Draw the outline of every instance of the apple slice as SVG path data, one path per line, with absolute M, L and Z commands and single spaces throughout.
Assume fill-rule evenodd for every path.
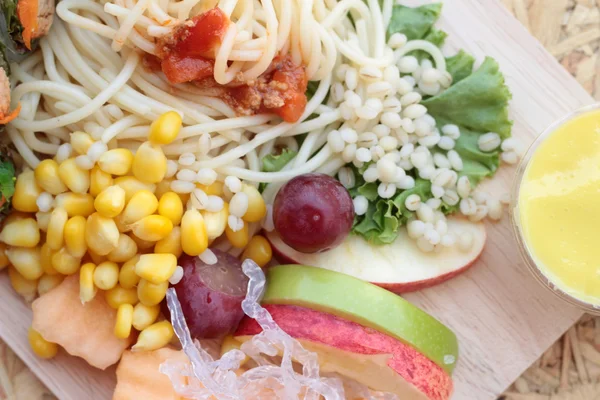
M 458 357 L 458 343 L 455 335 L 451 330 L 431 316 L 402 298 L 384 289 L 347 275 L 319 268 L 295 265 L 269 267 L 267 274 L 267 286 L 261 304 L 294 305 L 330 313 L 383 333 L 411 346 L 451 374 Z
M 465 232 L 471 233 L 474 242 L 468 251 L 461 251 L 458 247 L 444 248 L 438 253 L 425 253 L 419 250 L 414 241 L 408 237 L 406 229 L 402 228 L 398 237 L 394 243 L 380 246 L 370 244 L 360 236 L 350 234 L 340 246 L 326 252 L 312 254 L 300 253 L 284 243 L 275 231 L 266 234 L 272 246 L 274 255 L 280 263 L 290 263 L 315 266 L 347 274 L 382 287 L 397 293 L 404 293 L 418 290 L 441 283 L 458 275 L 474 263 L 482 252 L 486 241 L 486 231 L 483 223 L 474 223 L 462 218 L 448 218 L 448 230 L 460 235 Z
M 439 366 L 415 349 L 392 337 L 334 315 L 302 307 L 285 305 L 265 305 L 265 309 L 269 312 L 279 327 L 301 343 L 305 349 L 317 353 L 321 372 L 328 373 L 336 373 L 352 379 L 374 390 L 394 393 L 401 399 L 414 399 L 445 400 L 449 399 L 453 389 L 451 376 Z M 244 342 L 261 332 L 261 328 L 253 319 L 244 318 L 235 335 L 236 340 Z

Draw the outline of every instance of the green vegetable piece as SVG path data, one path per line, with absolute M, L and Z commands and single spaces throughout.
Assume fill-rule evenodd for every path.
M 449 121 L 457 125 L 468 128 L 480 133 L 497 132 L 504 140 L 510 136 L 512 124 L 508 115 L 508 102 L 512 96 L 506 85 L 498 64 L 494 59 L 487 57 L 480 68 L 468 77 L 455 84 L 439 95 L 426 99 L 422 103 L 434 118 Z
M 400 5 L 396 5 L 393 7 L 391 20 L 388 26 L 388 37 L 395 33 L 402 33 L 406 35 L 408 40 L 423 39 L 429 32 L 434 24 L 438 19 L 440 15 L 442 7 L 442 3 L 435 3 L 414 8 Z
M 15 189 L 15 169 L 13 164 L 8 160 L 0 156 L 0 199 L 2 199 L 0 207 L 0 213 L 5 214 L 10 210 L 10 201 L 14 193 Z
M 446 59 L 446 63 L 448 72 L 452 75 L 453 81 L 453 85 L 464 79 L 473 73 L 473 69 L 475 60 L 472 56 L 466 53 L 462 49 L 457 54 L 453 56 Z
M 17 15 L 17 0 L 0 0 L 0 7 L 4 16 L 5 20 L 6 26 L 7 31 L 11 39 L 16 43 L 18 47 L 22 46 L 22 33 L 23 27 Z
M 286 148 L 287 149 L 283 149 L 282 154 L 277 155 L 270 154 L 262 158 L 262 172 L 277 172 L 284 168 L 297 154 L 297 151 L 290 150 Z

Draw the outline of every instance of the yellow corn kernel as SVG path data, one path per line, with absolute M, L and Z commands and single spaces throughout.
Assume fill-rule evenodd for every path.
M 150 191 L 152 194 L 155 190 L 157 185 L 150 183 L 145 183 L 139 180 L 132 176 L 123 176 L 115 179 L 114 184 L 119 186 L 125 190 L 126 196 L 126 203 L 129 203 L 133 196 L 139 192 L 143 190 Z
M 0 233 L 0 241 L 1 241 L 10 246 L 31 247 L 36 247 L 40 240 L 40 234 L 36 220 L 32 218 L 25 218 L 22 219 L 7 221 L 2 229 Z
M 97 266 L 93 263 L 86 263 L 81 267 L 80 272 L 80 299 L 83 305 L 84 304 L 90 301 L 95 297 L 97 293 L 97 289 L 94 283 L 94 273 Z
M 160 305 L 147 306 L 142 303 L 135 304 L 133 311 L 133 322 L 132 320 L 133 327 L 139 331 L 141 331 L 149 326 L 155 322 L 160 312 Z
M 94 200 L 94 207 L 100 214 L 108 218 L 114 218 L 122 212 L 125 206 L 125 191 L 120 186 L 114 185 L 102 191 Z
M 140 255 L 137 255 L 132 258 L 124 263 L 121 268 L 119 274 L 119 283 L 122 288 L 127 289 L 132 289 L 137 285 L 141 278 L 137 275 L 135 271 L 135 267 L 138 261 L 139 261 Z
M 25 279 L 32 280 L 36 280 L 41 277 L 44 271 L 41 264 L 40 251 L 40 247 L 31 248 L 17 247 L 13 247 L 6 250 L 6 256 L 12 265 Z
M 181 234 L 181 229 L 179 226 L 175 226 L 169 235 L 163 239 L 157 242 L 154 248 L 154 253 L 168 253 L 172 254 L 178 258 L 182 255 Z
M 67 221 L 64 228 L 64 236 L 65 246 L 70 254 L 79 258 L 83 257 L 87 251 L 87 244 L 85 240 L 85 235 L 86 219 L 82 216 L 74 216 Z
M 90 175 L 89 171 L 79 168 L 76 163 L 74 158 L 70 158 L 61 163 L 58 168 L 58 174 L 63 183 L 73 192 L 83 194 L 87 193 L 90 185 Z
M 120 176 L 127 174 L 131 168 L 133 160 L 133 154 L 129 149 L 121 148 L 115 148 L 102 154 L 98 161 L 98 165 L 101 170 L 109 174 Z
M 94 198 L 89 194 L 82 194 L 69 192 L 60 194 L 55 198 L 55 207 L 61 207 L 65 209 L 70 217 L 79 215 L 80 216 L 87 217 L 95 212 L 94 203 Z
M 6 251 L 7 247 L 4 243 L 0 243 L 0 270 L 1 270 L 7 267 L 10 263 L 7 256 L 6 255 Z
M 177 266 L 177 258 L 172 254 L 145 254 L 140 256 L 139 260 L 135 267 L 136 274 L 142 278 L 152 283 L 157 284 L 167 281 L 173 274 Z
M 160 200 L 158 204 L 158 213 L 163 216 L 168 217 L 175 226 L 180 224 L 184 209 L 183 204 L 180 198 L 177 193 L 173 192 L 167 192 L 161 196 Z
M 164 320 L 153 324 L 140 332 L 137 342 L 131 349 L 133 351 L 150 351 L 159 349 L 169 344 L 174 334 L 173 327 L 169 321 Z
M 130 304 L 121 304 L 117 310 L 117 314 L 115 324 L 114 333 L 117 338 L 125 339 L 128 338 L 131 332 L 133 317 L 133 306 Z
M 38 227 L 41 231 L 46 232 L 47 230 L 50 219 L 52 213 L 50 212 L 37 212 L 35 215 L 38 226 Z
M 147 250 L 152 249 L 155 245 L 156 242 L 144 240 L 139 238 L 135 235 L 134 234 L 130 234 L 130 238 L 135 242 L 138 248 L 138 252 L 142 253 L 143 252 L 147 252 Z
M 138 284 L 137 289 L 137 293 L 139 301 L 145 305 L 150 306 L 158 305 L 164 298 L 166 294 L 168 287 L 168 281 L 163 282 L 156 284 L 154 284 L 144 279 L 141 279 Z
M 167 159 L 163 152 L 162 148 L 158 145 L 154 145 L 149 142 L 145 142 L 140 145 L 135 154 L 132 167 L 133 175 L 142 182 L 153 183 L 158 183 L 164 178 L 167 168 Z
M 243 248 L 247 246 L 249 241 L 249 234 L 248 223 L 244 223 L 243 228 L 235 232 L 227 225 L 225 232 L 227 238 L 233 247 L 239 248 Z
M 35 354 L 39 357 L 43 359 L 50 359 L 57 355 L 58 349 L 58 345 L 50 342 L 44 339 L 41 334 L 30 327 L 28 331 L 28 340 L 31 347 Z
M 266 238 L 260 235 L 255 235 L 250 241 L 243 253 L 241 259 L 251 259 L 257 264 L 261 267 L 264 267 L 267 263 L 271 261 L 272 257 L 272 250 L 270 244 Z
M 153 214 L 158 209 L 158 200 L 152 192 L 148 190 L 140 190 L 132 196 L 119 218 L 124 225 L 130 225 L 140 220 L 145 217 Z
M 21 275 L 13 266 L 9 266 L 8 271 L 9 277 L 11 284 L 14 290 L 20 295 L 28 302 L 33 301 L 36 295 L 37 291 L 37 280 L 28 280 Z
M 109 261 L 105 261 L 97 266 L 94 271 L 94 284 L 100 289 L 105 290 L 109 290 L 113 288 L 117 285 L 119 276 L 119 268 L 117 264 L 113 262 Z
M 90 176 L 90 187 L 89 192 L 92 196 L 96 197 L 104 190 L 109 187 L 113 185 L 113 179 L 111 175 L 103 171 L 96 165 L 91 171 Z
M 46 159 L 41 161 L 35 169 L 34 173 L 35 179 L 41 189 L 53 195 L 57 195 L 68 190 L 65 184 L 61 180 L 58 173 L 58 163 L 52 159 Z
M 58 274 L 58 270 L 57 272 L 52 265 L 52 257 L 55 252 L 49 247 L 47 243 L 45 243 L 41 246 L 40 253 L 40 262 L 43 270 L 46 275 L 54 275 Z
M 89 257 L 94 264 L 99 265 L 99 264 L 108 260 L 109 259 L 105 256 L 98 255 L 98 254 L 89 249 L 88 248 L 88 253 Z
M 109 261 L 120 263 L 129 260 L 137 254 L 137 245 L 132 238 L 125 234 L 120 234 L 117 248 L 109 253 L 107 257 Z
M 206 226 L 202 215 L 196 209 L 191 209 L 186 211 L 182 218 L 181 227 L 181 232 L 182 248 L 185 253 L 192 256 L 196 256 L 204 252 L 208 247 L 208 239 Z
M 14 193 L 11 200 L 13 208 L 16 210 L 26 212 L 37 212 L 38 208 L 36 201 L 38 197 L 42 192 L 41 188 L 37 185 L 34 175 L 34 171 L 30 170 L 26 170 L 19 175 L 16 180 Z
M 248 207 L 247 211 L 242 218 L 245 222 L 257 222 L 261 220 L 266 215 L 267 211 L 265 202 L 262 196 L 258 190 L 253 186 L 247 184 L 243 184 L 242 188 L 242 192 L 248 196 Z
M 168 218 L 160 215 L 149 215 L 136 222 L 132 227 L 132 231 L 134 235 L 143 240 L 150 241 L 157 241 L 166 237 L 173 230 L 173 224 Z
M 50 219 L 47 231 L 46 241 L 52 250 L 59 250 L 63 246 L 64 240 L 64 229 L 66 224 L 68 220 L 68 214 L 66 210 L 61 207 L 53 209 Z
M 154 193 L 159 200 L 164 194 L 171 191 L 170 184 L 171 186 L 172 179 L 163 179 L 162 181 L 157 184 Z
M 39 280 L 37 288 L 38 294 L 41 296 L 59 285 L 64 280 L 64 276 L 59 274 L 51 275 L 44 274 Z
M 222 344 L 221 345 L 220 353 L 221 357 L 226 353 L 232 350 L 238 350 L 242 347 L 241 346 L 242 343 L 237 340 L 232 336 L 231 335 L 227 335 L 223 340 Z M 241 366 L 242 366 L 247 362 L 249 361 L 249 357 L 247 355 L 242 361 L 240 365 Z
M 223 186 L 224 188 L 224 183 L 221 181 L 216 181 L 210 185 L 205 185 L 199 184 L 195 185 L 202 190 L 208 195 L 213 195 L 221 197 L 224 193 Z
M 119 285 L 116 285 L 115 287 L 109 290 L 105 291 L 105 299 L 107 303 L 111 308 L 118 309 L 122 304 L 126 304 L 135 305 L 139 302 L 136 288 L 125 289 Z
M 228 204 L 224 202 L 223 208 L 217 212 L 213 212 L 202 210 L 201 213 L 205 223 L 207 235 L 209 240 L 213 240 L 217 238 L 223 234 L 228 224 L 228 218 L 229 214 L 228 209 Z
M 88 151 L 90 146 L 94 143 L 94 139 L 87 133 L 80 131 L 76 131 L 70 134 L 70 142 L 73 150 L 80 155 L 86 155 Z
M 101 256 L 107 255 L 112 251 L 117 248 L 120 234 L 116 225 L 112 219 L 101 216 L 99 213 L 94 213 L 87 218 L 85 230 L 85 238 L 89 249 Z
M 75 273 L 78 271 L 81 264 L 81 259 L 73 256 L 65 248 L 61 248 L 61 249 L 53 253 L 51 260 L 53 268 L 60 273 L 64 275 L 70 275 Z
M 182 126 L 182 118 L 177 112 L 173 111 L 165 112 L 151 124 L 149 135 L 148 137 L 151 142 L 155 144 L 159 144 L 163 145 L 168 144 L 175 140 Z

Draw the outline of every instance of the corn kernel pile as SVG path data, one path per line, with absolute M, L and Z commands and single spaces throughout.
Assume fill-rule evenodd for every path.
M 225 237 L 234 248 L 243 249 L 242 259 L 250 258 L 263 267 L 271 260 L 272 253 L 268 241 L 260 235 L 250 238 L 248 225 L 264 218 L 267 212 L 263 198 L 254 186 L 242 184 L 238 193 L 244 193 L 243 216 L 236 215 L 231 224 L 229 209 L 236 196 L 224 190 L 224 179 L 219 178 L 209 185 L 194 183 L 201 195 L 221 198 L 216 207 L 198 207 L 191 197 L 194 193 L 177 193 L 172 187 L 173 179 L 167 177 L 167 159 L 161 147 L 176 139 L 182 124 L 179 113 L 169 112 L 162 115 L 152 124 L 148 138 L 135 153 L 125 148 L 108 149 L 102 142 L 95 142 L 88 133 L 72 132 L 70 144 L 73 154 L 42 160 L 34 171 L 26 170 L 18 176 L 12 201 L 14 210 L 6 219 L 0 234 L 0 268 L 7 267 L 12 287 L 29 302 L 59 285 L 66 275 L 79 274 L 80 298 L 83 304 L 102 294 L 109 306 L 117 310 L 114 333 L 119 338 L 128 338 L 134 329 L 140 332 L 133 350 L 153 350 L 167 345 L 173 337 L 173 330 L 169 322 L 160 318 L 160 303 L 164 299 L 169 283 L 177 283 L 184 274 L 177 260 L 184 253 L 207 260 L 216 259 L 208 247 L 216 238 Z M 48 342 L 32 328 L 29 333 L 29 341 L 35 353 L 43 358 L 51 358 L 57 353 L 57 345 Z

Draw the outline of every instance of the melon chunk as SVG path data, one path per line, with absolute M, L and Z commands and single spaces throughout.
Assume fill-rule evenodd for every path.
M 149 400 L 182 400 L 185 399 L 176 393 L 170 380 L 167 375 L 163 374 L 159 371 L 159 366 L 168 359 L 176 361 L 187 362 L 187 357 L 182 351 L 178 351 L 170 348 L 163 348 L 158 350 L 147 352 L 136 352 L 126 351 L 123 355 L 116 372 L 117 378 L 117 385 L 113 396 L 113 400 L 134 400 L 138 399 Z
M 114 334 L 114 326 L 116 314 L 116 310 L 110 308 L 102 295 L 98 295 L 90 302 L 82 305 L 79 294 L 79 277 L 75 275 L 67 278 L 58 286 L 34 301 L 32 305 L 33 317 L 32 327 L 42 335 L 46 340 L 56 343 L 65 349 L 69 354 L 80 357 L 96 368 L 105 369 L 119 361 L 123 352 L 130 344 L 130 340 L 117 338 Z

